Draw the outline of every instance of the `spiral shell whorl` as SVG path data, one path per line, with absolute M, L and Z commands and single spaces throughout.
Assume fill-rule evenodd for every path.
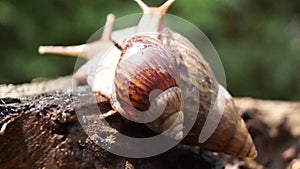
M 154 121 L 147 124 L 148 127 L 153 130 L 161 133 L 164 132 L 164 134 L 173 138 L 177 140 L 181 140 L 183 137 L 183 129 L 184 115 L 181 109 L 182 104 L 181 103 L 181 93 L 180 88 L 176 87 L 173 87 L 168 89 L 163 92 L 158 96 L 155 98 L 152 104 L 155 107 L 165 107 L 164 112 L 159 118 Z M 156 112 L 151 112 L 154 113 Z
M 222 152 L 236 156 L 241 157 L 256 158 L 257 152 L 253 143 L 252 139 L 249 134 L 245 123 L 238 113 L 233 101 L 232 97 L 228 94 L 225 99 L 224 110 L 220 121 L 218 126 L 210 138 L 204 143 L 201 146 L 205 148 L 208 148 L 213 151 Z
M 229 93 L 217 82 L 207 62 L 203 58 L 200 53 L 194 50 L 196 48 L 191 45 L 193 44 L 182 43 L 177 40 L 170 41 L 171 50 L 179 59 L 181 70 L 188 70 L 188 72 L 182 71 L 180 75 L 181 79 L 181 85 L 185 86 L 182 91 L 184 98 L 185 102 L 182 109 L 186 119 L 190 119 L 191 114 L 196 111 L 199 112 L 198 113 L 196 121 L 192 129 L 184 139 L 183 142 L 192 145 L 199 145 L 204 148 L 212 151 L 223 152 L 234 156 L 255 158 L 257 154 L 255 147 L 246 127 L 245 123 L 241 118 L 237 111 L 232 98 Z M 210 125 L 217 125 L 216 127 L 207 140 L 203 143 L 199 142 L 202 131 L 206 122 Z M 213 110 L 214 104 L 218 104 L 220 91 L 222 87 L 225 91 L 225 95 L 220 97 L 225 99 L 222 110 L 218 105 L 216 110 Z M 212 110 L 214 114 L 221 119 L 219 119 L 208 117 Z M 199 109 L 195 110 L 194 105 L 199 105 Z M 192 92 L 194 88 L 199 92 Z M 177 38 L 181 38 L 178 34 Z M 212 130 L 211 126 L 209 130 Z M 184 42 L 183 38 L 182 42 Z
M 198 140 L 204 127 L 203 126 L 205 120 L 208 120 L 208 123 L 215 123 L 215 119 L 208 119 L 208 112 L 205 112 L 198 114 L 197 121 L 193 127 L 191 131 L 185 139 L 184 142 L 193 145 L 199 145 L 203 148 L 213 151 L 226 153 L 234 156 L 241 157 L 255 158 L 257 154 L 256 150 L 251 137 L 248 132 L 246 125 L 242 118 L 239 115 L 234 104 L 232 97 L 228 93 L 225 97 L 224 108 L 221 113 L 219 109 L 217 110 L 211 110 L 221 115 L 221 119 L 218 123 L 218 125 L 210 137 L 204 142 L 199 144 Z M 217 97 L 214 104 L 218 104 L 218 99 Z
M 146 122 L 148 127 L 157 132 L 162 132 L 171 127 L 165 134 L 177 139 L 181 139 L 183 135 L 182 131 L 183 127 L 183 113 L 180 111 L 181 107 L 181 95 L 178 87 L 179 83 L 179 76 L 176 59 L 171 52 L 167 48 L 163 46 L 161 41 L 155 39 L 147 36 L 136 36 L 126 41 L 126 45 L 123 51 L 117 67 L 114 81 L 115 85 L 115 95 L 116 101 L 120 106 L 115 108 L 124 116 L 137 122 Z M 156 117 L 151 120 L 147 121 L 148 117 Z M 169 117 L 174 114 L 178 114 L 173 116 L 169 121 Z M 175 126 L 170 127 L 174 123 Z

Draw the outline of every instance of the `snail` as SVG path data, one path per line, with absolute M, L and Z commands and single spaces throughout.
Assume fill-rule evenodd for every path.
M 208 64 L 190 41 L 178 33 L 165 26 L 162 19 L 174 0 L 169 0 L 159 7 L 149 7 L 140 0 L 135 0 L 143 10 L 143 14 L 137 26 L 130 27 L 112 32 L 112 25 L 115 17 L 111 14 L 108 15 L 101 39 L 84 45 L 62 47 L 56 46 L 39 46 L 39 54 L 49 53 L 84 57 L 88 60 L 72 77 L 79 83 L 86 83 L 91 87 L 92 91 L 105 97 L 109 100 L 113 109 L 109 114 L 117 112 L 130 120 L 144 123 L 153 131 L 164 134 L 176 140 L 181 140 L 186 144 L 198 146 L 212 151 L 221 152 L 239 157 L 256 158 L 257 152 L 251 137 L 244 122 L 237 112 L 232 98 L 225 88 L 217 82 Z M 214 111 L 215 115 L 220 116 L 219 122 L 210 137 L 203 141 L 199 140 L 202 131 L 207 124 L 216 122 L 208 116 L 210 111 Z M 190 118 L 191 109 L 196 109 L 197 115 L 194 123 L 190 131 L 186 134 L 183 125 L 185 120 Z M 184 98 L 189 98 L 185 103 Z

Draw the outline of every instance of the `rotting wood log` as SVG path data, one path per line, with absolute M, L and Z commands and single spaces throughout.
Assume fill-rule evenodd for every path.
M 105 111 L 111 110 L 109 104 L 104 98 L 92 94 L 87 86 L 77 87 L 72 87 L 71 77 L 69 76 L 51 80 L 20 85 L 0 85 L 0 124 L 1 128 L 0 137 L 0 168 L 89 168 L 159 168 L 222 168 L 225 166 L 226 169 L 235 168 L 267 168 L 278 169 L 287 168 L 292 160 L 300 156 L 300 102 L 271 101 L 248 98 L 235 98 L 235 102 L 242 116 L 247 124 L 258 150 L 258 157 L 254 160 L 237 159 L 226 155 L 208 152 L 202 150 L 197 147 L 192 147 L 180 144 L 167 152 L 157 156 L 149 158 L 135 159 L 121 157 L 108 152 L 93 142 L 93 138 L 89 138 L 79 122 L 75 110 L 95 104 L 100 100 L 99 108 Z M 112 127 L 107 127 L 100 122 L 90 128 L 90 132 L 96 131 L 104 133 L 99 135 L 107 137 L 106 144 L 114 144 L 114 134 L 125 127 L 128 133 L 148 133 L 147 128 L 136 124 L 127 125 L 117 113 L 108 119 Z

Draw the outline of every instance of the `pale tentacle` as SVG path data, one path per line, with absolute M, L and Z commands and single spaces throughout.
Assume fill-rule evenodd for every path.
M 166 13 L 168 9 L 172 4 L 175 0 L 169 0 L 164 3 L 164 4 L 159 7 L 150 7 L 145 4 L 142 0 L 135 0 L 138 4 L 142 10 L 144 14 L 145 13 L 157 13 L 164 14 Z
M 99 51 L 103 50 L 107 51 L 105 49 L 107 45 L 104 44 L 111 43 L 110 39 L 111 36 L 114 19 L 115 18 L 113 14 L 108 14 L 106 20 L 106 21 L 101 38 L 97 41 L 86 44 L 70 46 L 39 46 L 38 50 L 40 54 L 55 54 L 69 56 L 73 56 L 80 57 L 84 58 L 88 60 L 99 53 Z
M 137 26 L 137 32 L 135 33 L 146 33 L 147 35 L 157 39 L 160 39 L 160 34 L 161 34 L 164 27 L 163 24 L 163 20 L 164 16 L 168 9 L 174 1 L 175 0 L 169 0 L 159 7 L 149 7 L 141 0 L 135 0 L 141 8 L 143 12 L 143 15 L 139 22 Z
M 167 1 L 161 6 L 159 8 L 161 12 L 162 13 L 166 13 L 169 8 L 175 0 L 169 0 Z
M 102 35 L 100 40 L 105 41 L 110 41 L 111 39 L 111 35 L 113 27 L 113 23 L 115 19 L 115 16 L 114 15 L 110 13 L 109 15 L 108 13 L 105 24 L 102 34 Z
M 144 12 L 146 12 L 147 11 L 149 7 L 141 0 L 135 0 L 143 11 Z
M 69 56 L 79 56 L 88 59 L 88 57 L 84 49 L 87 49 L 85 44 L 81 45 L 69 46 L 40 46 L 38 49 L 39 54 L 55 54 Z

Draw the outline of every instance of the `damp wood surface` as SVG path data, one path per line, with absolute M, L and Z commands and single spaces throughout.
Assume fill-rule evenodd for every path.
M 89 138 L 79 122 L 75 110 L 84 110 L 91 105 L 95 105 L 97 100 L 100 109 L 107 111 L 111 109 L 109 104 L 105 98 L 92 94 L 87 86 L 76 87 L 72 85 L 71 77 L 67 76 L 52 80 L 36 79 L 31 83 L 19 85 L 0 85 L 0 169 L 53 168 L 82 168 L 135 169 L 172 168 L 188 169 L 194 168 L 217 169 L 221 168 L 230 169 L 298 169 L 300 161 L 300 102 L 279 101 L 248 98 L 235 98 L 235 103 L 244 120 L 246 121 L 249 131 L 253 138 L 258 151 L 258 156 L 255 160 L 234 158 L 228 155 L 213 153 L 200 148 L 180 144 L 168 151 L 160 155 L 148 158 L 135 159 L 118 156 L 106 151 L 93 142 L 93 138 Z M 106 145 L 115 144 L 115 135 L 120 129 L 127 133 L 139 133 L 146 134 L 151 132 L 143 125 L 124 122 L 120 115 L 116 114 L 107 119 L 111 126 L 104 125 L 100 122 L 90 128 L 88 132 L 98 131 Z M 132 145 L 119 145 L 123 147 Z

